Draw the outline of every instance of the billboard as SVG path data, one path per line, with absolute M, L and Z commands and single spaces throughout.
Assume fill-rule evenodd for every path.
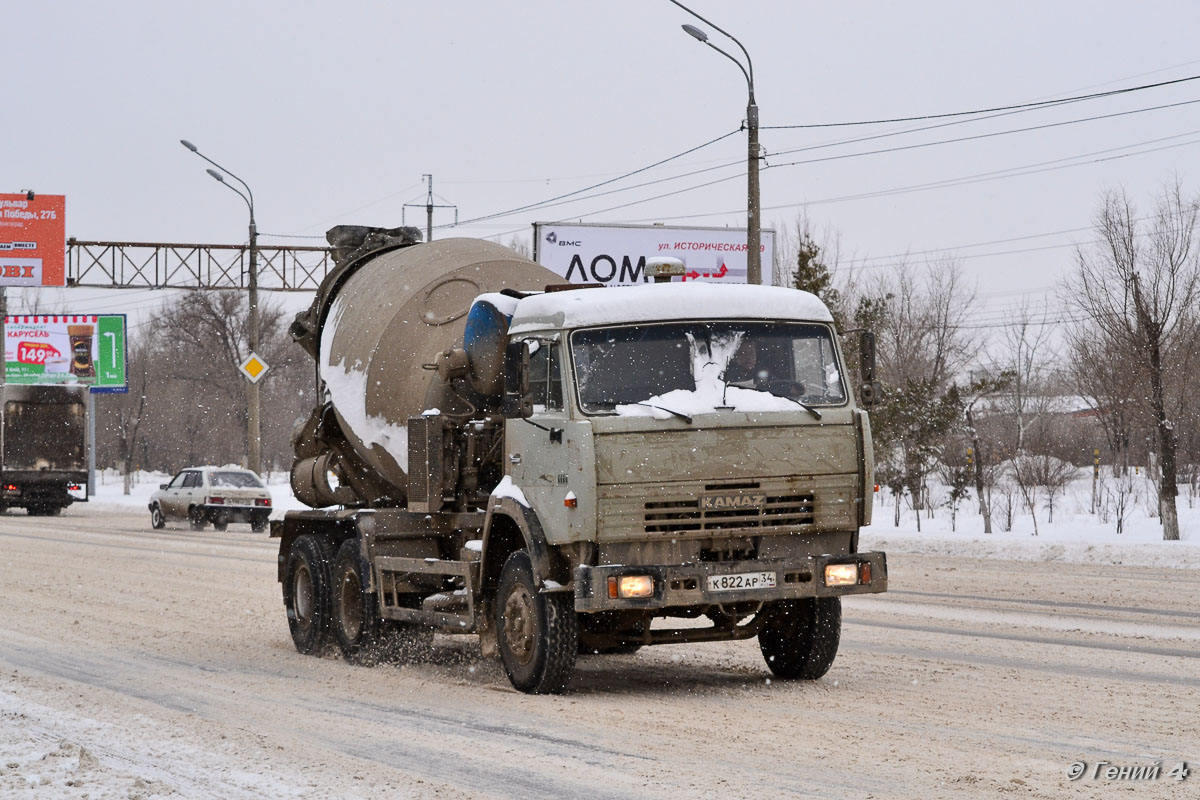
M 653 225 L 629 225 L 533 223 L 534 260 L 573 283 L 596 283 L 613 286 L 649 282 L 645 272 L 646 259 L 657 257 L 681 258 L 686 268 L 685 280 L 719 283 L 745 283 L 747 273 L 746 230 L 734 228 L 673 227 Z M 771 285 L 774 254 L 774 230 L 764 229 L 761 233 L 763 284 Z
M 104 315 L 19 315 L 7 317 L 5 325 L 5 380 L 12 384 L 61 385 L 89 385 L 93 392 L 127 392 L 125 318 L 123 314 Z
M 39 195 L 27 194 L 0 194 L 0 286 L 65 286 L 65 195 Z

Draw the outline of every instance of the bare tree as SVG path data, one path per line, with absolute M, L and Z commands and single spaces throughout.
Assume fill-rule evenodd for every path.
M 1073 296 L 1093 332 L 1135 356 L 1149 383 L 1149 410 L 1153 416 L 1158 467 L 1157 479 L 1160 514 L 1164 540 L 1178 540 L 1176 449 L 1175 426 L 1167 410 L 1164 374 L 1173 366 L 1165 359 L 1176 342 L 1194 338 L 1200 300 L 1200 266 L 1195 245 L 1196 226 L 1200 205 L 1195 198 L 1186 198 L 1178 182 L 1164 189 L 1143 231 L 1132 202 L 1123 191 L 1109 191 L 1096 215 L 1095 226 L 1101 242 L 1092 249 L 1078 249 Z
M 1033 521 L 1033 536 L 1039 535 L 1036 511 L 1037 500 L 1040 486 L 1038 482 L 1036 471 L 1036 461 L 1034 457 L 1022 454 L 1017 456 L 1009 462 L 1009 473 Z
M 139 467 L 167 471 L 201 463 L 235 463 L 242 460 L 245 449 L 246 402 L 245 379 L 236 367 L 247 352 L 247 299 L 237 292 L 190 292 L 167 301 L 151 322 L 130 338 L 130 394 L 97 405 L 97 458 L 100 463 L 127 465 L 127 473 Z M 312 360 L 288 338 L 283 312 L 269 300 L 260 303 L 260 354 L 272 367 L 260 383 L 264 413 L 261 431 L 264 468 L 291 462 L 290 436 L 297 419 L 306 416 L 315 402 L 315 380 Z
M 871 414 L 879 476 L 898 499 L 907 492 L 914 511 L 930 506 L 925 490 L 928 475 L 938 464 L 948 433 L 960 423 L 963 411 L 960 387 L 953 383 L 978 352 L 977 341 L 968 336 L 964 327 L 975 293 L 966 286 L 958 264 L 950 261 L 933 265 L 922 279 L 902 263 L 889 275 L 878 276 L 871 285 L 862 287 L 863 294 L 853 297 L 853 325 L 877 331 L 879 365 L 878 374 L 883 385 L 883 400 Z M 898 525 L 900 509 L 897 505 L 895 520 Z
M 1052 332 L 1045 311 L 1037 321 L 1026 305 L 1022 307 L 1013 315 L 1012 322 L 1002 330 L 1003 353 L 997 366 L 1010 377 L 1007 391 L 997 396 L 997 407 L 1011 415 L 1015 428 L 1014 453 L 1022 453 L 1025 449 L 1027 432 L 1030 425 L 1046 412 L 1048 397 L 1045 385 L 1046 364 L 1054 357 L 1048 350 Z
M 523 235 L 519 236 L 515 235 L 510 237 L 505 246 L 526 258 L 533 259 L 532 247 L 528 238 Z

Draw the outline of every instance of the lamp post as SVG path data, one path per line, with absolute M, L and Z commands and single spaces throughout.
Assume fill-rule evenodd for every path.
M 710 41 L 706 32 L 692 25 L 685 24 L 681 27 L 692 37 L 714 49 L 735 63 L 746 78 L 748 87 L 748 102 L 746 112 L 746 121 L 748 132 L 747 255 L 747 281 L 751 284 L 762 284 L 759 164 L 759 112 L 755 100 L 752 62 L 746 48 L 733 36 L 676 0 L 670 0 L 674 4 L 712 27 L 737 44 L 745 57 L 746 65 L 730 54 Z
M 257 353 L 259 341 L 258 279 L 257 258 L 257 232 L 252 191 L 246 182 L 226 168 L 201 153 L 195 145 L 186 140 L 179 140 L 183 146 L 217 168 L 205 170 L 210 176 L 240 196 L 249 208 L 249 254 L 248 294 L 249 304 L 248 327 L 248 346 L 251 353 Z M 260 395 L 258 383 L 254 381 L 247 381 L 247 459 L 249 469 L 256 473 L 261 473 Z M 222 171 L 235 179 L 245 190 L 245 194 L 226 180 Z

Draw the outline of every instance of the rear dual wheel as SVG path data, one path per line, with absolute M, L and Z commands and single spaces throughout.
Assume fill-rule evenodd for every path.
M 331 574 L 332 546 L 325 537 L 302 535 L 294 540 L 288 553 L 283 584 L 284 601 L 290 631 L 296 649 L 302 653 L 312 655 L 322 653 L 331 635 Z
M 427 657 L 433 645 L 433 629 L 413 623 L 382 620 L 379 611 L 377 593 L 367 591 L 369 567 L 362 557 L 357 539 L 348 539 L 342 543 L 334 560 L 331 573 L 332 583 L 332 632 L 346 660 L 356 664 L 373 665 L 383 661 L 403 662 L 417 660 Z

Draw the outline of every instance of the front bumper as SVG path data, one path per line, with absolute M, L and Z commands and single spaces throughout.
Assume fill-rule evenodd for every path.
M 886 555 L 882 551 L 846 555 L 822 555 L 782 560 L 757 560 L 664 565 L 625 566 L 621 565 L 580 566 L 575 569 L 573 577 L 575 608 L 577 612 L 594 612 L 617 609 L 648 609 L 672 607 L 699 607 L 745 602 L 769 602 L 788 599 L 885 592 L 887 587 Z M 718 591 L 709 590 L 709 577 L 771 572 L 775 574 L 775 587 Z M 648 575 L 654 577 L 654 595 L 646 598 L 611 598 L 608 589 L 609 579 L 632 575 Z M 823 582 L 826 564 L 866 564 L 869 568 L 869 581 L 843 586 L 828 586 Z

